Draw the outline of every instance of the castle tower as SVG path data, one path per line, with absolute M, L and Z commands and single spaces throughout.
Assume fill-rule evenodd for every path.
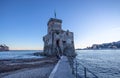
M 47 36 L 46 34 L 43 38 L 44 44 L 44 54 L 48 56 L 64 55 L 71 56 L 75 56 L 74 43 L 73 32 L 67 31 L 62 30 L 62 20 L 55 18 L 50 18 L 47 24 L 48 27 L 48 31 Z
M 52 31 L 58 31 L 62 30 L 62 20 L 54 18 L 51 18 L 48 22 L 47 26 L 48 24 L 48 33 L 50 33 Z

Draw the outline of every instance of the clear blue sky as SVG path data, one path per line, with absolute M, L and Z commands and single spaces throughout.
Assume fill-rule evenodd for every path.
M 85 47 L 90 46 L 93 44 L 98 44 L 107 42 L 111 42 L 120 40 L 120 0 L 0 0 L 0 44 L 4 44 L 8 45 L 11 49 L 42 49 L 44 44 L 43 45 L 42 37 L 47 34 L 47 23 L 49 19 L 49 18 L 54 17 L 54 9 L 56 9 L 57 14 L 57 18 L 62 19 L 63 21 L 62 28 L 65 30 L 69 29 L 69 30 L 74 32 L 75 48 L 81 48 Z

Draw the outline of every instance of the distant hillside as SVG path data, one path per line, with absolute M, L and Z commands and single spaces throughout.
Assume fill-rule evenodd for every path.
M 90 47 L 84 48 L 87 49 L 120 49 L 120 41 L 116 41 L 118 42 L 105 43 L 101 44 L 94 44 Z

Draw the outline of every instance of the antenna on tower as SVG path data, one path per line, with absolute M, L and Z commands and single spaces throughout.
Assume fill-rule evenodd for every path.
M 56 11 L 54 9 L 54 16 L 56 19 Z

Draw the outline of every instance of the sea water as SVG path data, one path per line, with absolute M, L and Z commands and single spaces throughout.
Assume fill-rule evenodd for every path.
M 0 52 L 0 60 L 7 59 L 27 59 L 38 58 L 42 58 L 42 56 L 36 56 L 32 54 L 36 52 L 41 52 L 43 51 L 33 50 L 13 50 L 9 51 L 4 51 Z
M 120 78 L 120 50 L 76 50 L 77 54 L 78 54 L 76 58 L 78 62 L 78 70 L 79 74 L 83 77 L 84 75 L 84 71 L 81 70 L 84 70 L 82 66 L 80 64 L 84 65 L 86 68 L 87 68 L 93 73 L 99 77 L 97 78 Z M 90 75 L 89 71 L 88 73 L 87 71 L 87 76 L 88 78 L 92 78 L 95 76 Z

